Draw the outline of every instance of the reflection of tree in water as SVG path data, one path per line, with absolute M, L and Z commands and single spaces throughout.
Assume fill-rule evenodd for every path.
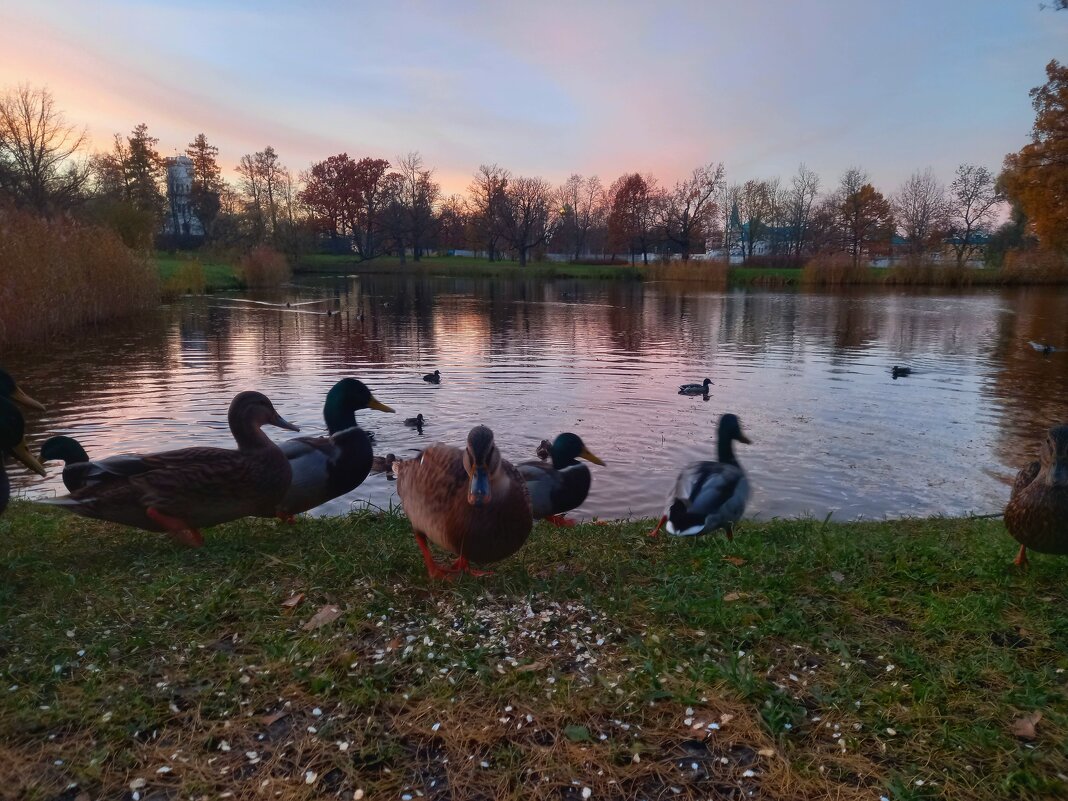
M 1005 464 L 1019 467 L 1038 457 L 1039 446 L 1049 427 L 1068 422 L 1068 351 L 1045 356 L 1029 346 L 1029 341 L 1049 342 L 1062 347 L 1068 344 L 1068 297 L 1062 292 L 1036 287 L 1030 287 L 1006 292 L 1015 313 L 1003 313 L 998 316 L 997 336 L 990 354 L 993 378 L 989 392 L 1004 407 L 996 447 L 999 460 Z

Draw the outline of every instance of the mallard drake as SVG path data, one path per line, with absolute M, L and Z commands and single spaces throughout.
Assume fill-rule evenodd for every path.
M 415 417 L 404 419 L 404 426 L 421 429 L 425 424 L 425 419 L 421 412 Z
M 62 474 L 63 483 L 68 491 L 72 492 L 85 486 L 87 476 L 91 474 L 92 469 L 87 467 L 90 460 L 82 445 L 76 439 L 66 436 L 53 436 L 41 444 L 40 457 L 41 462 L 56 461 L 64 461 L 64 468 Z
M 678 394 L 683 395 L 706 395 L 710 392 L 708 388 L 712 383 L 709 378 L 705 378 L 702 383 L 695 383 L 680 385 Z
M 1034 461 L 1018 473 L 1004 514 L 1004 522 L 1010 534 L 1021 544 L 1015 563 L 1021 567 L 1027 564 L 1026 548 L 1030 548 L 1041 553 L 1068 554 L 1068 424 L 1049 429 L 1039 461 Z
M 470 431 L 463 449 L 439 443 L 432 445 L 414 459 L 395 461 L 393 469 L 397 476 L 397 491 L 424 559 L 428 573 L 433 578 L 465 572 L 481 576 L 484 572 L 471 568 L 469 562 L 494 563 L 516 553 L 528 539 L 533 523 L 530 496 L 522 476 L 516 468 L 502 458 L 494 442 L 493 432 L 485 426 L 477 426 Z M 450 568 L 443 568 L 435 562 L 428 545 L 428 539 L 458 557 Z
M 424 374 L 423 381 L 435 384 L 439 384 L 441 380 L 440 371 L 436 369 L 433 373 Z
M 895 380 L 900 377 L 907 377 L 912 374 L 912 369 L 908 367 L 901 367 L 897 365 L 893 366 L 891 371 L 892 377 Z
M 0 367 L 0 398 L 6 398 L 20 405 L 24 408 L 45 411 L 45 407 L 40 403 L 32 398 L 23 391 L 11 375 L 4 369 Z
M 238 446 L 237 450 L 209 447 L 194 447 L 151 454 L 125 454 L 85 463 L 85 485 L 66 496 L 44 501 L 83 516 L 168 534 L 176 541 L 191 546 L 204 545 L 200 529 L 248 516 L 274 516 L 291 482 L 291 470 L 285 454 L 260 429 L 267 424 L 294 431 L 300 430 L 280 416 L 266 395 L 248 391 L 237 394 L 228 410 L 228 424 Z
M 582 504 L 588 495 L 591 483 L 591 474 L 589 468 L 577 460 L 583 459 L 603 467 L 605 462 L 588 450 L 581 438 L 574 433 L 566 432 L 556 437 L 549 449 L 551 464 L 544 461 L 529 461 L 521 463 L 517 466 L 527 485 L 531 499 L 533 519 L 544 519 L 555 525 L 575 525 L 563 515 Z
M 733 526 L 742 516 L 750 492 L 748 480 L 734 454 L 733 445 L 735 441 L 749 444 L 750 440 L 743 434 L 738 417 L 733 414 L 723 414 L 719 420 L 717 437 L 718 461 L 700 461 L 689 464 L 679 473 L 663 514 L 650 536 L 656 536 L 666 521 L 668 533 L 679 536 L 693 536 L 723 528 L 729 540 L 733 538 Z
M 46 475 L 45 469 L 32 455 L 27 448 L 24 439 L 24 420 L 18 408 L 5 397 L 0 397 L 0 515 L 6 510 L 10 497 L 10 485 L 3 462 L 5 454 L 10 454 L 30 469 L 42 476 Z
M 281 449 L 288 459 L 293 478 L 279 508 L 280 516 L 291 521 L 294 515 L 309 510 L 351 491 L 362 483 L 370 471 L 373 459 L 372 438 L 358 426 L 355 416 L 356 410 L 369 409 L 392 413 L 393 409 L 375 399 L 365 384 L 355 378 L 345 378 L 335 384 L 327 394 L 323 412 L 329 435 L 325 437 L 301 437 L 288 440 L 281 444 Z

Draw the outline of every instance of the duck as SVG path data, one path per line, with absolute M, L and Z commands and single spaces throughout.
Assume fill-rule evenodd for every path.
M 0 368 L 0 398 L 5 398 L 27 409 L 34 409 L 40 411 L 45 411 L 45 406 L 32 398 L 21 388 L 10 374 L 2 368 Z
M 264 394 L 254 391 L 243 391 L 235 396 L 228 409 L 228 425 L 238 446 L 236 450 L 212 447 L 193 447 L 147 454 L 124 454 L 85 463 L 85 485 L 65 496 L 40 501 L 85 517 L 104 520 L 149 531 L 167 533 L 176 543 L 199 548 L 205 543 L 200 529 L 248 516 L 274 516 L 290 484 L 292 473 L 286 454 L 261 431 L 264 424 L 299 432 L 299 428 L 283 418 Z
M 564 517 L 565 513 L 578 507 L 585 501 L 590 489 L 592 478 L 589 468 L 577 460 L 582 458 L 596 465 L 605 466 L 604 462 L 590 451 L 579 436 L 568 431 L 557 436 L 548 448 L 551 461 L 525 461 L 516 466 L 526 482 L 531 499 L 534 520 L 544 519 L 554 525 L 563 526 L 573 526 L 574 522 Z
M 1033 341 L 1029 341 L 1029 343 L 1033 349 L 1045 355 L 1049 355 L 1060 350 L 1049 343 L 1041 343 Z
M 552 450 L 552 441 L 545 439 L 543 439 L 535 451 L 536 455 L 540 461 L 545 462 L 550 458 Z
M 489 573 L 471 567 L 470 562 L 485 564 L 497 562 L 515 554 L 525 544 L 533 525 L 531 499 L 525 480 L 517 468 L 502 458 L 490 428 L 480 425 L 471 428 L 463 449 L 437 442 L 414 458 L 396 461 L 393 466 L 397 479 L 397 493 L 412 526 L 413 534 L 431 578 L 448 578 L 464 572 L 477 577 Z M 455 562 L 447 568 L 435 563 L 428 541 L 457 556 Z
M 750 444 L 751 440 L 742 432 L 740 421 L 736 415 L 728 413 L 720 417 L 717 433 L 718 461 L 697 461 L 686 466 L 678 475 L 674 486 L 668 498 L 664 512 L 650 536 L 656 537 L 665 522 L 668 533 L 678 536 L 693 536 L 723 529 L 729 540 L 733 538 L 733 528 L 743 515 L 750 492 L 749 482 L 745 473 L 734 454 L 733 442 Z
M 900 377 L 906 377 L 912 374 L 912 368 L 894 365 L 891 370 L 892 379 L 896 380 Z
M 3 462 L 5 455 L 10 454 L 28 468 L 42 476 L 46 476 L 46 470 L 28 450 L 24 439 L 25 431 L 24 419 L 17 406 L 5 397 L 0 396 L 0 516 L 6 511 L 10 498 L 10 483 Z
M 395 410 L 376 399 L 364 383 L 354 378 L 345 378 L 335 383 L 327 394 L 323 412 L 329 435 L 324 437 L 300 437 L 285 441 L 280 446 L 291 467 L 292 480 L 279 508 L 279 517 L 292 523 L 296 514 L 307 511 L 353 490 L 365 480 L 373 464 L 372 436 L 358 426 L 355 416 L 356 410 L 371 409 L 392 414 Z
M 43 442 L 40 449 L 40 462 L 59 461 L 65 462 L 62 474 L 62 480 L 69 493 L 84 487 L 88 476 L 91 472 L 91 468 L 85 467 L 90 461 L 87 453 L 78 440 L 67 436 L 53 436 Z
M 404 426 L 421 429 L 425 424 L 425 419 L 421 412 L 415 417 L 408 418 L 404 420 Z
M 1014 483 L 1010 499 L 1004 511 L 1004 520 L 1007 530 L 1021 545 L 1014 563 L 1022 568 L 1028 565 L 1027 549 L 1049 554 L 1068 555 L 1068 425 L 1060 425 L 1049 429 L 1038 461 L 1033 461 L 1019 472 Z
M 436 369 L 433 373 L 428 373 L 423 376 L 423 381 L 434 384 L 440 384 L 441 378 L 440 371 Z
M 680 385 L 678 394 L 683 395 L 707 395 L 709 391 L 708 387 L 713 384 L 709 378 L 705 378 L 702 383 L 695 383 Z
M 374 456 L 370 472 L 376 474 L 380 474 L 385 473 L 387 481 L 395 481 L 396 477 L 393 472 L 393 465 L 397 458 L 394 453 L 389 453 L 384 456 Z

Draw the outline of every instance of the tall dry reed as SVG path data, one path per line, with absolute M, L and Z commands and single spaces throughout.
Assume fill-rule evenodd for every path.
M 823 257 L 817 257 L 806 263 L 802 271 L 802 283 L 815 286 L 837 286 L 876 283 L 878 279 L 871 268 L 864 264 L 854 264 L 852 257 L 845 254 L 839 254 Z
M 255 288 L 277 287 L 291 278 L 291 268 L 285 256 L 269 247 L 265 246 L 260 246 L 253 249 L 238 262 L 236 273 L 239 279 L 246 287 Z
M 719 289 L 725 289 L 727 284 L 729 266 L 724 262 L 716 261 L 694 260 L 685 261 L 679 260 L 657 262 L 643 268 L 645 280 L 696 283 L 708 288 Z
M 1001 271 L 1005 283 L 1014 284 L 1068 284 L 1068 254 L 1044 250 L 1032 250 L 1030 251 L 1010 251 L 1006 253 Z
M 33 340 L 52 337 L 81 325 L 127 315 L 151 308 L 158 303 L 160 289 L 157 269 L 147 258 L 128 249 L 117 234 L 108 229 L 64 219 L 49 220 L 24 212 L 0 209 L 0 348 Z

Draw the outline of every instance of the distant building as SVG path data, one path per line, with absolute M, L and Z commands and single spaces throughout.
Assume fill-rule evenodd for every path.
M 175 157 L 167 159 L 167 213 L 164 220 L 164 233 L 169 236 L 190 237 L 202 237 L 206 234 L 203 225 L 194 212 L 192 204 L 193 163 L 191 159 L 183 154 Z

